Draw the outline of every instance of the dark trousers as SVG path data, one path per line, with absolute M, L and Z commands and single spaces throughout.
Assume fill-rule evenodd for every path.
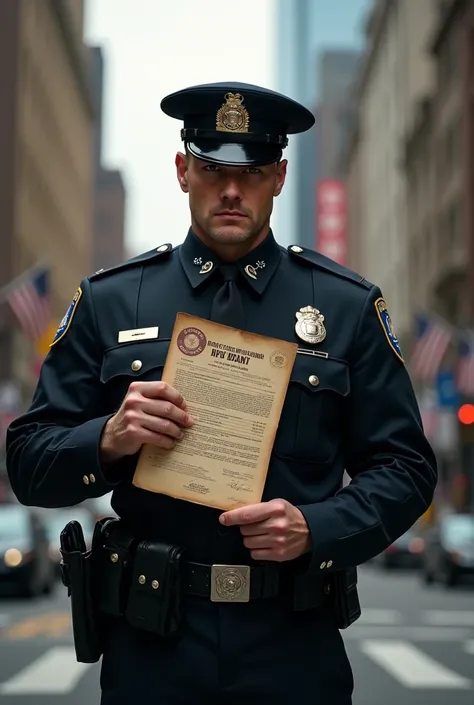
M 211 705 L 224 702 L 228 705 L 294 705 L 351 705 L 353 685 L 352 673 L 341 636 L 328 614 L 317 612 L 295 613 L 274 602 L 258 601 L 241 604 L 218 604 L 199 598 L 191 598 L 187 606 L 187 625 L 184 635 L 178 641 L 165 641 L 118 623 L 110 633 L 102 662 L 101 682 L 102 694 L 101 705 Z

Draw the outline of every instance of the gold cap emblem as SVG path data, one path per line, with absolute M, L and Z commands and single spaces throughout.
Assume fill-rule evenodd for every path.
M 249 131 L 249 115 L 247 110 L 242 104 L 244 99 L 242 95 L 238 93 L 227 93 L 225 96 L 225 102 L 218 111 L 216 118 L 216 127 L 217 131 L 241 133 L 245 133 Z
M 307 306 L 300 309 L 296 314 L 297 321 L 295 327 L 295 332 L 300 339 L 311 344 L 317 344 L 323 341 L 326 337 L 326 331 L 324 325 L 324 317 L 319 310 L 310 306 Z

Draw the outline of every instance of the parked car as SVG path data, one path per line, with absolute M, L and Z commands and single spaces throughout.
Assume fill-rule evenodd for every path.
M 60 576 L 60 562 L 61 558 L 60 549 L 60 533 L 69 521 L 76 520 L 80 523 L 83 529 L 86 546 L 89 549 L 91 545 L 94 527 L 94 520 L 90 511 L 86 508 L 82 506 L 57 509 L 50 509 L 45 512 L 45 519 L 47 528 L 49 544 L 49 555 L 55 567 L 56 576 Z
M 452 586 L 457 584 L 462 577 L 469 576 L 474 577 L 474 515 L 468 514 L 453 514 L 440 519 L 439 524 L 430 529 L 426 534 L 425 547 L 422 570 L 422 578 L 425 584 L 440 582 L 447 586 Z
M 384 568 L 419 568 L 421 564 L 421 559 L 424 549 L 424 540 L 413 527 L 395 541 L 384 551 L 376 557 L 375 563 Z
M 0 505 L 0 587 L 12 593 L 33 597 L 41 593 L 50 593 L 55 583 L 54 567 L 49 555 L 49 542 L 45 523 L 41 513 L 34 509 L 13 503 Z

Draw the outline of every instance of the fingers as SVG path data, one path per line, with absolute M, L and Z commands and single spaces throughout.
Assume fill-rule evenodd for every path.
M 193 425 L 194 421 L 190 415 L 186 413 L 183 409 L 168 401 L 152 399 L 146 399 L 141 402 L 140 407 L 143 412 L 150 416 L 169 420 L 184 427 L 189 427 Z
M 134 382 L 130 385 L 130 389 L 134 389 L 141 393 L 142 396 L 151 399 L 160 399 L 165 400 L 178 407 L 184 410 L 186 409 L 185 401 L 182 395 L 173 387 L 162 381 L 158 381 L 156 382 Z
M 179 426 L 169 419 L 155 416 L 147 414 L 143 414 L 140 420 L 141 427 L 155 433 L 167 436 L 179 440 L 183 438 L 184 436 L 183 430 Z
M 166 450 L 170 450 L 174 447 L 175 443 L 175 439 L 167 435 L 156 433 L 150 430 L 143 428 L 142 427 L 136 436 L 136 440 L 140 440 L 139 441 L 141 445 L 152 445 Z
M 241 526 L 247 524 L 254 524 L 258 522 L 264 521 L 276 515 L 277 509 L 275 505 L 271 502 L 266 502 L 230 510 L 220 515 L 219 521 L 226 526 L 232 526 L 236 525 Z

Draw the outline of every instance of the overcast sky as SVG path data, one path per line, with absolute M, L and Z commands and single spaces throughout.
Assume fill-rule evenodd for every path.
M 275 29 L 272 0 L 239 0 L 238 4 L 219 0 L 128 0 L 86 0 L 86 41 L 90 44 L 103 46 L 105 69 L 104 163 L 106 167 L 122 169 L 128 193 L 127 242 L 130 255 L 150 249 L 164 242 L 177 244 L 183 240 L 189 226 L 189 213 L 186 196 L 180 191 L 175 174 L 174 155 L 181 147 L 179 132 L 181 123 L 164 115 L 159 106 L 161 98 L 174 90 L 200 83 L 235 80 L 263 85 L 274 89 L 273 58 Z

